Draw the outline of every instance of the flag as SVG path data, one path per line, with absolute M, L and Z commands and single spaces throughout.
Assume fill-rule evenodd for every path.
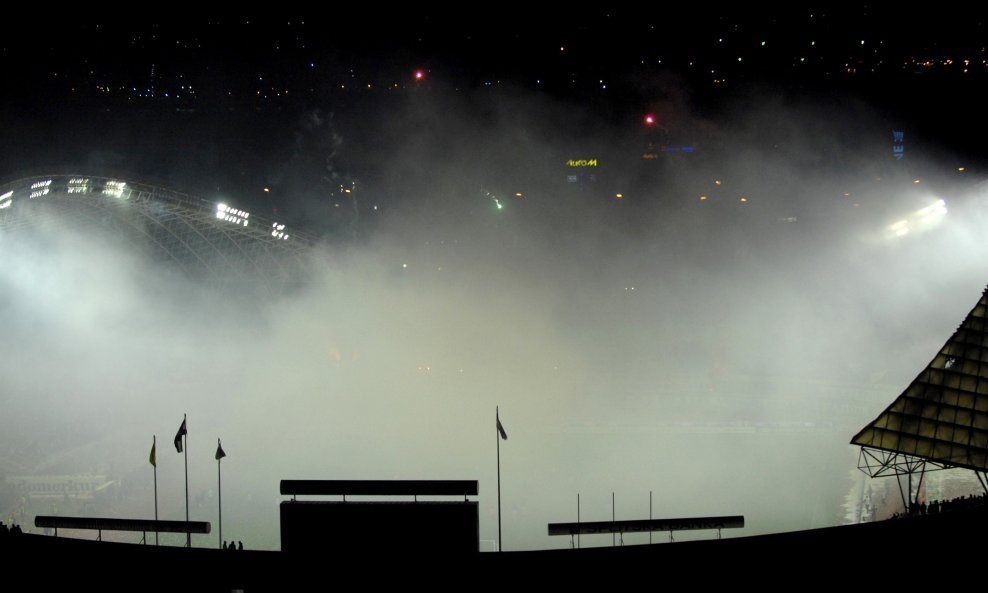
M 218 439 L 218 444 L 217 449 L 215 455 L 215 460 L 219 460 L 226 456 L 226 454 L 222 448 L 220 441 L 220 439 Z
M 186 420 L 184 417 L 183 421 L 175 437 L 174 442 L 177 452 L 181 453 L 183 449 L 182 437 L 187 435 Z
M 153 442 L 152 448 L 150 452 L 149 461 L 151 465 L 156 467 L 156 442 Z
M 507 435 L 498 417 L 496 415 L 496 422 L 497 430 L 502 440 L 507 440 Z

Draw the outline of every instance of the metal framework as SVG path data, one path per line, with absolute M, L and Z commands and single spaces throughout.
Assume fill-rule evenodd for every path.
M 895 476 L 899 482 L 900 492 L 907 506 L 917 503 L 925 472 L 949 468 L 966 468 L 974 471 L 988 493 L 988 361 L 988 288 L 979 301 L 937 355 L 888 408 L 852 438 L 851 444 L 862 446 L 857 467 L 871 477 Z M 901 476 L 907 476 L 907 491 L 902 493 Z M 912 478 L 918 472 L 919 478 L 914 496 Z
M 167 262 L 186 273 L 218 286 L 250 286 L 269 293 L 282 291 L 288 284 L 299 283 L 305 257 L 317 240 L 307 233 L 287 229 L 285 224 L 258 216 L 233 206 L 142 183 L 111 178 L 80 175 L 51 175 L 16 180 L 0 186 L 0 236 L 16 236 L 43 228 L 74 227 L 119 236 L 153 259 Z

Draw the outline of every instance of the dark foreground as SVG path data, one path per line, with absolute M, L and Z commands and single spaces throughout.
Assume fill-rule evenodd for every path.
M 477 554 L 456 556 L 431 554 L 426 550 L 386 548 L 377 553 L 350 556 L 324 553 L 289 554 L 270 551 L 229 551 L 146 546 L 33 535 L 0 537 L 0 552 L 8 585 L 13 577 L 21 589 L 82 588 L 88 590 L 276 590 L 376 589 L 386 586 L 487 591 L 527 590 L 531 587 L 590 587 L 610 590 L 644 586 L 651 590 L 720 584 L 747 589 L 814 588 L 825 583 L 847 590 L 880 587 L 890 582 L 909 585 L 926 583 L 942 585 L 981 570 L 985 563 L 984 537 L 988 532 L 988 509 L 979 509 L 897 519 L 876 523 L 728 539 L 632 546 Z

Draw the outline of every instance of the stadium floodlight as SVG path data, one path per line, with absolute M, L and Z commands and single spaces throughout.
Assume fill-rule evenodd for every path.
M 12 197 L 14 192 L 12 190 L 0 195 L 0 209 L 4 209 L 9 208 L 12 204 Z
M 111 180 L 106 182 L 103 191 L 104 195 L 108 195 L 113 197 L 120 198 L 124 197 L 124 191 L 126 188 L 126 182 Z
M 894 239 L 905 236 L 913 232 L 921 233 L 935 229 L 941 224 L 948 211 L 944 199 L 937 199 L 932 204 L 915 211 L 906 218 L 900 220 L 886 227 L 885 234 L 887 239 Z
M 50 187 L 52 182 L 51 178 L 46 180 L 40 180 L 33 183 L 30 185 L 31 192 L 28 197 L 32 199 L 41 197 L 50 193 Z
M 216 218 L 239 225 L 247 226 L 247 219 L 251 213 L 231 207 L 223 203 L 217 203 Z
M 271 236 L 277 239 L 284 240 L 289 240 L 289 235 L 284 232 L 286 225 L 278 222 L 273 222 L 272 227 Z
M 68 183 L 67 193 L 71 194 L 88 193 L 90 191 L 88 178 L 71 178 Z

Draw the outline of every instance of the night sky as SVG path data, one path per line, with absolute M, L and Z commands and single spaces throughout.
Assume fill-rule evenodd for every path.
M 3 127 L 7 143 L 18 143 L 18 153 L 5 159 L 2 173 L 8 178 L 52 167 L 93 167 L 185 184 L 178 171 L 199 160 L 190 192 L 216 186 L 251 194 L 292 174 L 315 184 L 321 171 L 307 170 L 292 146 L 307 115 L 317 111 L 331 117 L 346 146 L 306 146 L 331 153 L 342 173 L 389 191 L 380 164 L 396 157 L 394 136 L 403 133 L 407 106 L 431 100 L 458 100 L 477 113 L 479 127 L 511 99 L 553 101 L 560 111 L 552 131 L 575 145 L 605 127 L 632 143 L 641 135 L 644 115 L 654 112 L 672 142 L 702 141 L 707 149 L 724 148 L 725 134 L 695 129 L 698 118 L 723 128 L 740 101 L 763 102 L 766 95 L 790 102 L 811 101 L 841 105 L 857 100 L 881 113 L 891 127 L 908 123 L 910 136 L 977 156 L 984 125 L 976 114 L 988 81 L 988 52 L 983 15 L 960 11 L 915 15 L 896 7 L 862 7 L 839 9 L 740 10 L 669 9 L 650 12 L 560 10 L 557 15 L 526 18 L 494 11 L 482 19 L 458 19 L 406 9 L 378 16 L 358 9 L 321 20 L 298 17 L 187 19 L 135 22 L 89 18 L 14 29 L 3 37 L 1 50 Z M 81 140 L 97 138 L 102 146 L 83 149 Z M 136 139 L 146 146 L 134 155 Z

